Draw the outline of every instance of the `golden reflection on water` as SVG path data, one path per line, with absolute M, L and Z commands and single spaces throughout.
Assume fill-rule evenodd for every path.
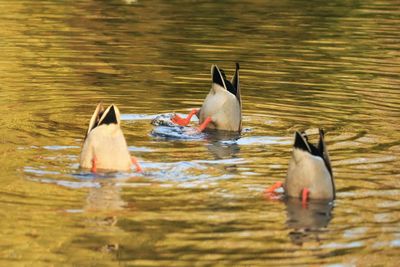
M 316 265 L 333 264 L 354 265 L 379 264 L 395 266 L 399 259 L 400 234 L 399 199 L 400 112 L 399 8 L 396 1 L 335 1 L 321 4 L 304 1 L 246 1 L 242 2 L 170 1 L 93 1 L 80 0 L 71 2 L 35 1 L 2 1 L 0 11 L 0 121 L 1 221 L 1 263 L 34 265 L 91 264 L 124 264 L 157 266 L 218 265 Z M 244 131 L 239 139 L 232 137 L 209 138 L 205 140 L 167 140 L 153 136 L 150 121 L 154 115 L 174 111 L 185 113 L 191 108 L 200 106 L 210 86 L 209 69 L 214 63 L 232 73 L 236 61 L 241 63 Z M 325 127 L 338 193 L 334 205 L 317 204 L 305 210 L 297 208 L 296 204 L 263 199 L 262 193 L 265 187 L 284 179 L 294 130 L 315 127 Z M 116 178 L 92 177 L 78 171 L 78 155 L 91 112 L 98 101 L 118 104 L 124 117 L 122 126 L 132 153 L 139 158 L 146 170 L 144 175 L 118 174 Z

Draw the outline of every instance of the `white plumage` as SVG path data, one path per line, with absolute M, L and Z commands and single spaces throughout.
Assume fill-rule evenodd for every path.
M 287 196 L 292 197 L 300 197 L 304 188 L 309 189 L 309 199 L 329 199 L 331 200 L 335 198 L 335 189 L 331 166 L 324 139 L 324 134 L 322 130 L 320 130 L 320 139 L 317 147 L 308 142 L 307 137 L 298 132 L 295 135 L 295 142 L 285 182 L 285 191 Z
M 212 122 L 208 124 L 207 128 L 230 131 L 241 131 L 241 101 L 239 79 L 239 64 L 236 64 L 236 70 L 231 81 L 227 81 L 223 72 L 216 65 L 212 65 L 211 70 L 211 75 L 213 80 L 210 92 L 205 99 L 201 108 L 198 113 L 199 121 L 201 125 L 209 116 L 212 120 Z
M 80 167 L 89 169 L 93 167 L 94 162 L 97 169 L 105 171 L 129 171 L 132 164 L 131 158 L 124 135 L 120 127 L 120 114 L 118 108 L 114 105 L 110 105 L 105 111 L 101 104 L 99 104 L 96 109 L 91 119 L 80 157 Z

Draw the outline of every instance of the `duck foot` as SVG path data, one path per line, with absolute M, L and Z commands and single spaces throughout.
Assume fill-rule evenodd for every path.
M 136 168 L 136 172 L 143 172 L 143 170 L 141 166 L 138 162 L 136 158 L 137 157 L 131 157 L 131 161 L 133 165 L 134 164 Z
M 212 121 L 211 117 L 207 117 L 203 123 L 198 127 L 197 128 L 198 131 L 201 132 L 206 128 L 208 124 Z
M 309 194 L 310 192 L 308 188 L 304 188 L 302 191 L 302 204 L 303 208 L 306 208 L 307 206 L 307 202 L 309 198 Z
M 199 111 L 197 109 L 193 109 L 188 115 L 186 118 L 183 118 L 176 114 L 175 115 L 171 120 L 172 122 L 181 126 L 187 126 L 190 122 L 191 118 Z
M 283 183 L 280 181 L 278 182 L 277 182 L 273 185 L 265 190 L 265 193 L 275 193 L 275 190 L 279 188 L 283 187 Z
M 92 166 L 91 171 L 92 173 L 96 173 L 97 172 L 96 161 L 97 163 L 97 158 L 94 156 L 92 159 Z

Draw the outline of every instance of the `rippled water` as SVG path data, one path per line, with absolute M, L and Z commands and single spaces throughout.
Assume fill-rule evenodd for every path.
M 70 264 L 83 265 L 192 266 L 233 265 L 254 266 L 319 265 L 352 266 L 379 265 L 394 266 L 399 263 L 400 231 L 400 123 L 400 7 L 397 1 L 189 1 L 112 0 L 108 1 L 38 1 L 0 1 L 0 137 L 1 147 L 0 212 L 1 264 L 54 265 Z M 171 112 L 187 113 L 192 108 L 200 106 L 210 86 L 210 65 L 217 64 L 231 74 L 236 61 L 240 62 L 244 131 L 241 136 L 204 136 L 187 140 L 159 137 L 150 122 L 156 115 Z M 263 197 L 265 187 L 284 179 L 290 155 L 293 131 L 324 126 L 336 181 L 337 197 L 334 204 L 312 203 L 305 209 L 296 201 L 269 200 Z M 98 101 L 117 104 L 122 112 L 122 125 L 131 153 L 137 157 L 145 169 L 145 174 L 92 175 L 78 170 L 78 156 L 89 119 Z

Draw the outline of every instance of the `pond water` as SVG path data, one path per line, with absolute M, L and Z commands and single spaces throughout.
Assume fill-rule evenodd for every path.
M 400 7 L 397 1 L 257 1 L 166 1 L 126 0 L 22 1 L 0 1 L 0 143 L 1 170 L 0 189 L 0 215 L 0 265 L 117 265 L 150 266 L 271 266 L 306 265 L 353 266 L 378 265 L 395 266 L 400 260 L 400 119 Z M 215 63 L 231 76 L 236 62 L 240 62 L 244 132 L 239 136 L 201 136 L 197 138 L 166 138 L 152 131 L 163 132 L 163 128 L 157 128 L 149 123 L 156 115 L 172 112 L 185 113 L 200 106 L 210 87 L 210 66 Z M 315 203 L 303 209 L 297 201 L 268 200 L 262 194 L 266 187 L 285 178 L 295 130 L 324 127 L 337 189 L 337 198 L 333 204 Z M 79 170 L 79 153 L 90 117 L 99 101 L 117 104 L 122 114 L 122 127 L 132 154 L 137 157 L 145 170 L 144 174 L 122 173 L 107 175 L 92 175 Z

